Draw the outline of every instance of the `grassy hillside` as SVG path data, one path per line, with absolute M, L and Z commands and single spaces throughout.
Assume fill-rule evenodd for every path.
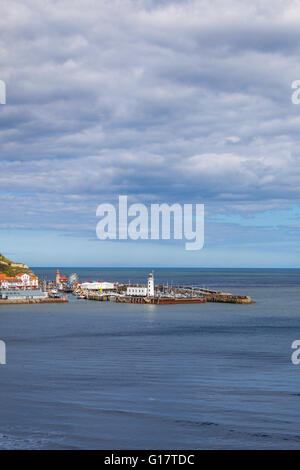
M 31 270 L 26 264 L 13 262 L 0 253 L 0 274 L 5 274 L 8 276 L 14 276 L 17 274 L 21 273 L 25 273 L 34 274 Z

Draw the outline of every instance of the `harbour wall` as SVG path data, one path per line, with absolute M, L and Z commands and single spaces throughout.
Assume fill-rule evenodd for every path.
M 207 302 L 229 303 L 238 304 L 250 304 L 255 303 L 251 298 L 250 296 L 242 296 L 224 295 L 220 295 L 216 294 L 218 295 L 209 295 L 205 296 Z
M 190 304 L 194 303 L 217 302 L 223 303 L 246 304 L 250 304 L 255 302 L 248 296 L 243 296 L 221 295 L 207 295 L 202 297 L 182 297 L 178 298 L 174 297 L 157 297 L 149 298 L 145 297 L 123 296 L 116 297 L 115 301 L 119 303 L 129 303 L 152 304 L 158 305 L 177 304 Z
M 68 302 L 68 298 L 63 297 L 65 298 L 54 298 L 34 299 L 25 298 L 23 299 L 0 299 L 0 305 L 19 304 L 31 304 L 52 303 L 66 303 Z

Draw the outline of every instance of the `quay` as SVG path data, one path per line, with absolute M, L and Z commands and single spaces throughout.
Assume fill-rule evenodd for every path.
M 0 305 L 21 304 L 31 304 L 52 303 L 65 303 L 69 302 L 67 297 L 53 298 L 47 297 L 45 298 L 36 298 L 38 299 L 30 298 L 22 298 L 16 299 L 18 298 L 4 299 L 0 299 Z
M 103 301 L 110 301 L 111 296 L 110 295 L 106 295 L 92 294 L 88 293 L 84 295 L 84 297 L 86 300 Z
M 67 303 L 69 299 L 65 296 L 62 296 L 48 292 L 44 292 L 39 289 L 4 289 L 0 291 L 0 305 L 19 304 L 30 304 L 53 303 Z

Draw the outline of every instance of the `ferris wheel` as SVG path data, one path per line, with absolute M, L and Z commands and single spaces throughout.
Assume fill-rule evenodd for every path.
M 70 285 L 74 284 L 73 283 L 78 281 L 78 275 L 76 273 L 72 273 L 71 275 L 70 273 L 69 280 Z

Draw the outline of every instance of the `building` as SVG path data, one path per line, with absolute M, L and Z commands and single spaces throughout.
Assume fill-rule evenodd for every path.
M 141 296 L 154 297 L 154 291 L 155 293 L 154 286 L 154 277 L 153 272 L 149 274 L 148 280 L 147 287 L 143 287 L 139 286 L 135 287 L 127 287 L 126 295 L 130 296 Z
M 79 287 L 83 290 L 87 290 L 100 291 L 100 292 L 105 291 L 111 291 L 116 289 L 117 285 L 113 283 L 107 282 L 103 282 L 99 281 L 93 282 L 92 281 L 90 282 L 81 283 Z
M 68 282 L 68 278 L 66 276 L 62 276 L 60 273 L 59 269 L 57 269 L 56 274 L 56 285 L 60 288 L 64 288 Z
M 3 289 L 37 289 L 38 287 L 38 279 L 37 277 L 27 273 L 20 273 L 15 276 L 11 277 L 10 277 L 5 274 L 0 274 L 0 288 Z
M 125 293 L 129 296 L 147 296 L 147 287 L 127 287 L 127 292 Z
M 147 296 L 150 297 L 154 297 L 155 290 L 154 289 L 154 276 L 153 271 L 151 274 L 150 272 L 148 279 Z
M 30 299 L 45 299 L 49 296 L 48 295 L 47 293 L 43 292 L 39 289 L 7 289 L 0 291 L 0 299 L 10 300 L 17 299 L 15 300 Z

